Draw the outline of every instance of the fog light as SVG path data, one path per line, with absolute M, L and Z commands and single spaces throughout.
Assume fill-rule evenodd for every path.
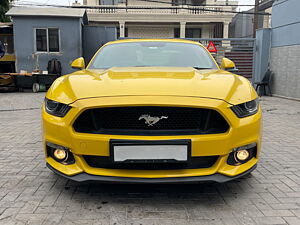
M 57 149 L 55 150 L 54 150 L 53 154 L 55 155 L 53 156 L 59 160 L 64 160 L 67 156 L 67 152 L 65 150 Z
M 250 155 L 248 151 L 249 150 L 240 150 L 238 151 L 237 151 L 235 155 L 236 155 L 237 160 L 242 161 L 244 161 L 248 159 Z
M 257 155 L 257 145 L 256 143 L 252 143 L 247 145 L 242 146 L 232 149 L 232 151 L 229 155 L 227 159 L 227 162 L 229 165 L 238 166 L 242 164 L 246 163 Z
M 51 157 L 56 161 L 62 164 L 67 165 L 75 163 L 75 159 L 70 149 L 64 146 L 58 145 L 50 142 L 46 142 L 47 157 Z

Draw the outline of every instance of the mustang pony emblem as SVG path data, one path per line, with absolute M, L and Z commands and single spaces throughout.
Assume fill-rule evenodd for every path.
M 166 116 L 157 117 L 153 117 L 149 115 L 141 115 L 139 118 L 139 120 L 143 119 L 145 120 L 145 124 L 148 124 L 148 126 L 152 126 L 158 122 L 163 119 L 168 119 L 168 117 Z

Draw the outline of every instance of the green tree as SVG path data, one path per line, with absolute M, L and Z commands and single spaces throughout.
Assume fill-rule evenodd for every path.
M 8 22 L 10 21 L 9 17 L 5 16 L 5 13 L 9 10 L 9 6 L 10 0 L 0 0 L 0 22 Z

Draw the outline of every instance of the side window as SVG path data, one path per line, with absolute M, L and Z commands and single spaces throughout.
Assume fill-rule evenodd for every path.
M 57 28 L 39 28 L 35 29 L 35 39 L 36 43 L 35 44 L 37 53 L 38 52 L 59 52 L 60 50 L 59 42 L 60 44 L 59 29 Z

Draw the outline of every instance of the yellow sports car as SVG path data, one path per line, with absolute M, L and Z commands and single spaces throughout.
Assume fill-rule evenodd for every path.
M 261 112 L 256 93 L 248 80 L 241 76 L 231 73 L 235 68 L 234 62 L 224 58 L 220 67 L 208 51 L 200 44 L 192 41 L 171 39 L 128 39 L 110 42 L 101 47 L 86 67 L 83 58 L 76 59 L 71 66 L 81 70 L 57 79 L 47 92 L 42 111 L 45 153 L 47 166 L 56 173 L 64 177 L 77 181 L 126 182 L 157 183 L 213 181 L 224 182 L 244 176 L 254 170 L 258 161 L 261 145 Z

